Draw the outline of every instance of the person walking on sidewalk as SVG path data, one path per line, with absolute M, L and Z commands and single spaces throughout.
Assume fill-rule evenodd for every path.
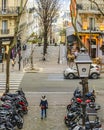
M 68 60 L 68 64 L 70 68 L 73 67 L 74 63 L 75 55 L 74 57 L 74 53 L 73 55 L 71 51 L 69 51 L 67 57 Z
M 14 70 L 15 62 L 15 58 L 13 56 L 11 63 L 12 61 L 12 70 Z
M 43 95 L 40 102 L 41 114 L 41 118 L 42 120 L 44 116 L 46 119 L 47 115 L 48 103 L 47 99 L 45 95 Z

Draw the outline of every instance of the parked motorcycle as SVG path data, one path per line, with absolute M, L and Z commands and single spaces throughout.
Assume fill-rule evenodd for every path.
M 15 93 L 5 93 L 1 96 L 0 100 L 1 98 L 2 103 L 0 107 L 0 130 L 14 130 L 16 126 L 18 129 L 22 129 L 23 127 L 24 120 L 23 119 L 23 115 L 28 113 L 28 107 L 27 109 L 28 104 L 27 100 L 25 96 L 25 94 L 22 89 L 17 90 Z

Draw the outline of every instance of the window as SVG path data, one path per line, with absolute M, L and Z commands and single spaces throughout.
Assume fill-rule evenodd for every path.
M 8 21 L 7 20 L 3 20 L 2 23 L 2 34 L 8 34 Z
M 93 18 L 89 18 L 89 28 L 90 30 L 94 30 L 95 28 L 95 19 Z
M 7 2 L 7 0 L 2 0 L 2 11 L 5 12 L 6 12 Z

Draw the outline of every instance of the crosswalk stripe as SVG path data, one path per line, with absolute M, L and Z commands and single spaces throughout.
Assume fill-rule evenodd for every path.
M 44 94 L 42 95 L 47 94 L 73 94 L 73 91 L 69 91 L 71 92 L 24 92 L 27 94 L 31 94 L 29 95 L 34 94 L 32 95 L 37 94 Z
M 14 88 L 15 90 L 17 87 L 17 90 L 21 82 L 24 75 L 24 73 L 15 73 L 17 72 L 10 74 L 10 79 L 9 84 L 12 89 Z M 6 83 L 6 74 L 4 73 L 0 73 L 0 89 L 5 89 Z
M 17 80 L 19 81 L 10 81 L 10 83 L 20 83 L 21 80 Z M 5 81 L 0 81 L 0 84 L 5 84 L 7 82 Z
M 20 78 L 16 78 L 18 77 L 12 78 L 9 79 L 13 81 L 21 80 L 23 76 Z M 5 79 L 0 79 L 0 81 L 6 81 L 6 77 Z
M 15 84 L 11 85 L 10 83 L 10 87 L 11 87 L 17 86 L 18 88 L 19 84 Z M 0 85 L 0 88 L 4 88 L 5 87 L 5 83 L 4 85 Z

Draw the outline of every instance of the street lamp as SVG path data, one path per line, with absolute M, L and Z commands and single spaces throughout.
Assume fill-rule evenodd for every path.
M 85 122 L 86 110 L 85 98 L 86 88 L 86 84 L 88 84 L 88 81 L 85 79 L 88 79 L 90 72 L 90 68 L 92 61 L 89 55 L 87 55 L 89 54 L 85 52 L 85 48 L 81 48 L 81 51 L 78 55 L 75 61 L 77 68 L 78 74 L 82 81 L 82 82 L 79 83 L 82 84 L 83 94 L 83 101 L 82 105 L 83 117 L 82 122 L 83 126 L 85 126 Z

